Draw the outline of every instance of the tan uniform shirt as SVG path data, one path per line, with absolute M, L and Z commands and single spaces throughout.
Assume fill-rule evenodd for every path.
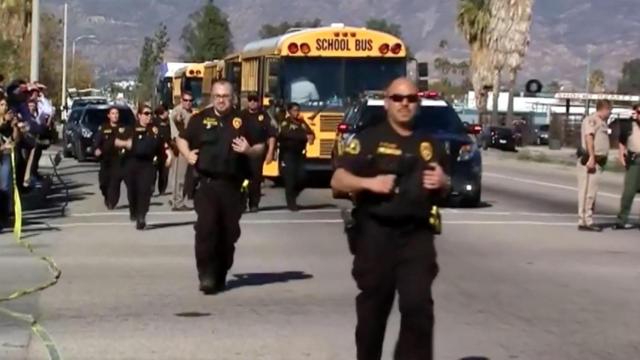
M 631 126 L 632 130 L 627 140 L 627 144 L 626 144 L 629 151 L 636 153 L 640 153 L 640 127 L 637 122 L 638 121 L 632 121 L 632 125 Z
M 185 110 L 180 104 L 172 109 L 170 116 L 171 134 L 171 138 L 176 138 L 186 128 L 193 113 Z
M 594 149 L 595 155 L 602 156 L 607 156 L 610 150 L 609 131 L 608 133 L 609 128 L 607 123 L 595 114 L 591 114 L 583 120 L 581 128 L 581 140 L 583 149 L 587 150 L 585 138 L 588 135 L 594 135 Z

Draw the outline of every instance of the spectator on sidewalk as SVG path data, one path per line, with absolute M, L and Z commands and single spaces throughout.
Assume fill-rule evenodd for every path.
M 9 110 L 8 102 L 4 94 L 0 93 L 0 230 L 10 225 L 10 216 L 13 203 L 13 171 L 11 157 L 11 153 L 14 146 L 16 137 L 18 136 L 17 127 L 17 117 L 14 112 Z

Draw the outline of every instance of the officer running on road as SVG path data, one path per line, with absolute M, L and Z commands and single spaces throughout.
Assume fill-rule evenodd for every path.
M 277 131 L 272 124 L 270 115 L 260 107 L 259 98 L 255 93 L 248 96 L 248 108 L 242 111 L 240 116 L 246 124 L 250 130 L 251 136 L 254 141 L 267 144 L 267 151 L 262 154 L 258 157 L 250 159 L 250 175 L 248 191 L 249 212 L 258 212 L 261 195 L 261 187 L 262 181 L 263 165 L 272 163 L 274 159 L 274 155 Z
M 608 120 L 611 114 L 612 107 L 610 102 L 606 100 L 599 100 L 596 105 L 596 112 L 588 116 L 583 120 L 581 128 L 581 138 L 582 144 L 580 157 L 577 163 L 578 191 L 578 218 L 579 216 L 578 229 L 581 231 L 591 231 L 598 232 L 602 231 L 602 227 L 593 224 L 593 211 L 598 188 L 599 179 L 603 171 L 603 168 L 607 161 L 610 147 Z
M 290 103 L 287 108 L 288 112 L 287 116 L 280 125 L 280 131 L 278 136 L 279 150 L 279 170 L 284 182 L 287 208 L 292 211 L 298 211 L 297 198 L 304 188 L 305 176 L 304 162 L 306 155 L 306 147 L 308 142 L 312 146 L 315 140 L 315 135 L 313 131 L 300 115 L 300 105 L 296 103 Z
M 151 107 L 147 105 L 141 105 L 138 109 L 138 120 L 132 132 L 133 137 L 126 140 L 115 139 L 115 147 L 125 148 L 128 152 L 125 167 L 125 183 L 127 187 L 127 193 L 129 204 L 130 220 L 136 222 L 136 229 L 143 230 L 146 226 L 146 215 L 148 211 L 155 182 L 156 162 L 165 157 L 165 167 L 170 167 L 172 158 L 168 145 L 161 140 L 158 128 L 153 124 Z
M 617 222 L 613 229 L 617 230 L 630 229 L 634 227 L 628 221 L 634 198 L 640 187 L 640 104 L 633 106 L 633 112 L 631 116 L 631 120 L 626 128 L 620 130 L 619 145 L 619 158 L 622 164 L 626 169 L 624 184 L 624 188 L 621 199 L 620 211 L 617 218 Z
M 392 82 L 385 92 L 385 106 L 388 120 L 364 130 L 350 141 L 337 159 L 337 168 L 330 183 L 334 192 L 350 194 L 355 202 L 353 217 L 355 225 L 348 230 L 350 249 L 355 254 L 352 273 L 361 293 L 355 298 L 358 322 L 356 330 L 357 360 L 372 360 L 381 358 L 386 323 L 397 291 L 401 316 L 401 327 L 394 358 L 398 360 L 411 359 L 429 360 L 433 358 L 433 335 L 434 313 L 431 286 L 438 272 L 434 235 L 440 232 L 440 218 L 437 204 L 449 193 L 449 178 L 446 173 L 447 161 L 443 147 L 427 134 L 415 131 L 412 122 L 420 102 L 417 87 L 405 77 Z
M 130 128 L 123 125 L 119 124 L 119 110 L 115 107 L 110 107 L 107 114 L 108 119 L 104 124 L 100 126 L 94 140 L 95 156 L 100 160 L 99 181 L 99 186 L 104 199 L 105 206 L 110 210 L 114 209 L 119 201 L 121 184 L 124 176 L 124 150 L 116 148 L 114 143 L 116 138 L 123 140 L 131 136 Z
M 195 226 L 195 255 L 201 291 L 208 295 L 224 290 L 228 270 L 232 267 L 236 243 L 240 236 L 239 222 L 243 209 L 241 190 L 242 183 L 248 174 L 249 158 L 263 156 L 264 144 L 259 143 L 253 144 L 247 127 L 232 106 L 232 97 L 233 91 L 231 83 L 222 80 L 214 83 L 212 87 L 212 99 L 213 107 L 206 108 L 192 117 L 187 128 L 178 136 L 177 143 L 180 152 L 196 170 L 198 175 L 194 200 L 197 219 Z

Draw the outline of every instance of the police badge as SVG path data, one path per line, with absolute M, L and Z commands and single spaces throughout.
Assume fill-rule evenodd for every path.
M 420 153 L 422 157 L 425 161 L 430 161 L 432 158 L 433 154 L 433 150 L 432 145 L 428 142 L 422 142 L 420 145 Z
M 258 117 L 258 121 L 262 122 L 264 119 L 264 115 L 260 114 Z
M 242 122 L 241 118 L 237 117 L 233 119 L 232 122 L 233 127 L 237 130 L 238 129 L 242 126 Z

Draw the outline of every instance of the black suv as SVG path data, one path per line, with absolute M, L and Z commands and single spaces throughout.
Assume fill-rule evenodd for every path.
M 65 157 L 74 157 L 79 161 L 84 161 L 89 157 L 94 157 L 93 141 L 99 126 L 108 121 L 107 114 L 112 105 L 90 105 L 72 110 L 64 126 L 63 135 L 63 149 Z M 130 126 L 135 123 L 135 117 L 133 112 L 130 107 L 123 105 L 114 105 L 119 111 L 119 123 L 125 125 Z
M 465 126 L 453 108 L 446 101 L 438 99 L 436 95 L 429 94 L 423 99 L 415 121 L 418 129 L 429 132 L 432 136 L 443 143 L 449 157 L 451 173 L 452 190 L 449 204 L 477 207 L 481 202 L 481 188 L 482 164 L 481 153 L 475 141 L 475 128 Z M 384 107 L 384 101 L 377 96 L 372 97 L 366 97 L 346 110 L 343 122 L 338 126 L 336 138 L 332 153 L 332 163 L 337 155 L 339 147 L 343 147 L 354 135 L 366 127 L 386 120 L 386 113 Z

